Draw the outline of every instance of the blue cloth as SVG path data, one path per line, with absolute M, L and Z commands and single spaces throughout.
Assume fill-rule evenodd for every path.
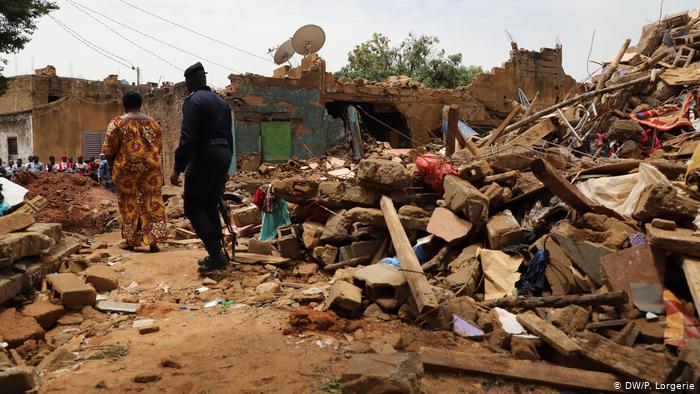
M 5 212 L 7 212 L 11 207 L 11 205 L 5 201 L 1 201 L 3 202 L 0 202 L 0 216 L 3 216 Z
M 458 128 L 460 132 L 465 139 L 467 139 L 472 136 L 476 136 L 480 135 L 467 124 L 461 120 L 459 120 L 458 123 Z M 446 121 L 442 123 L 442 130 L 443 134 L 447 134 L 448 125 Z
M 208 87 L 204 87 L 192 93 L 185 99 L 182 110 L 183 116 L 179 145 L 175 153 L 175 171 L 182 174 L 185 170 L 195 152 L 203 150 L 210 141 L 223 141 L 222 146 L 227 142 L 229 147 L 233 147 L 232 134 L 232 119 L 230 105 Z
M 287 226 L 291 224 L 288 208 L 288 204 L 287 201 L 278 198 L 274 204 L 271 212 L 262 211 L 262 226 L 259 241 L 268 241 L 276 238 L 278 227 Z
M 518 270 L 522 275 L 515 285 L 519 295 L 524 295 L 533 292 L 540 292 L 546 289 L 546 278 L 545 273 L 549 260 L 549 254 L 547 249 L 538 249 L 526 266 L 527 267 L 521 266 Z
M 416 244 L 413 248 L 415 254 L 419 262 L 423 262 L 428 260 L 428 256 L 423 249 L 421 244 Z M 400 260 L 396 257 L 387 257 L 380 260 L 379 262 L 385 264 L 392 266 L 400 270 Z
M 400 269 L 400 262 L 398 258 L 394 257 L 388 257 L 384 258 L 379 261 L 380 263 L 389 265 L 395 268 Z

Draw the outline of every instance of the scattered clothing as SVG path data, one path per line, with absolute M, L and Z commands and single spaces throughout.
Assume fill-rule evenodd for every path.
M 538 249 L 526 266 L 521 266 L 518 270 L 521 274 L 520 278 L 515 284 L 519 295 L 526 295 L 530 293 L 537 294 L 541 293 L 546 288 L 547 284 L 545 273 L 549 260 L 549 252 L 545 249 Z

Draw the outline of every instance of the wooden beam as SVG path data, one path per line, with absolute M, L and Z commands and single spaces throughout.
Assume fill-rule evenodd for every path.
M 480 148 L 488 147 L 493 144 L 496 140 L 502 136 L 506 128 L 510 123 L 515 116 L 519 113 L 521 108 L 521 104 L 517 103 L 513 108 L 509 114 L 501 124 L 489 134 L 488 138 L 480 140 L 477 144 Z
M 581 354 L 586 358 L 615 372 L 632 378 L 644 380 L 650 382 L 663 382 L 672 370 L 674 364 L 672 358 L 666 354 L 619 345 L 595 333 L 588 331 L 577 333 L 577 342 L 581 349 Z
M 448 106 L 443 110 L 447 112 L 447 124 L 446 147 L 446 156 L 449 157 L 455 152 L 455 140 L 457 136 L 462 134 L 459 132 L 458 121 L 458 111 L 457 107 L 453 105 Z M 464 141 L 464 138 L 461 139 Z M 465 143 L 463 146 L 467 144 Z
M 648 241 L 652 246 L 669 251 L 692 256 L 700 257 L 700 236 L 696 234 L 693 230 L 684 228 L 678 228 L 674 230 L 666 230 L 654 227 L 650 222 L 645 225 Z
M 543 110 L 537 112 L 505 128 L 505 131 L 509 131 L 514 130 L 524 125 L 526 125 L 544 116 L 556 111 L 558 109 L 566 107 L 584 100 L 610 92 L 633 86 L 641 82 L 649 81 L 650 77 L 650 73 L 644 76 L 627 82 L 615 85 L 599 90 L 594 90 L 561 102 Z
M 542 319 L 530 311 L 526 313 L 518 314 L 516 317 L 517 321 L 525 327 L 528 331 L 542 339 L 559 353 L 567 357 L 574 353 L 576 353 L 580 350 L 578 345 L 562 331 L 558 328 Z
M 623 216 L 612 209 L 597 205 L 587 197 L 570 182 L 558 171 L 553 168 L 547 161 L 540 159 L 536 159 L 531 164 L 531 168 L 537 179 L 541 182 L 554 194 L 560 198 L 566 203 L 581 213 L 592 212 L 605 215 L 624 221 L 628 220 Z
M 611 305 L 624 304 L 627 300 L 627 294 L 623 291 L 617 291 L 601 294 L 566 295 L 560 296 L 530 297 L 508 297 L 480 302 L 480 306 L 491 308 L 497 307 L 504 308 L 516 308 L 531 309 L 539 307 L 551 307 L 558 308 L 570 305 Z
M 438 302 L 425 276 L 404 229 L 402 226 L 392 200 L 386 196 L 381 196 L 380 205 L 395 249 L 400 262 L 400 266 L 408 283 L 419 314 L 423 314 L 438 307 Z
M 615 389 L 615 383 L 621 380 L 616 376 L 609 373 L 583 370 L 544 363 L 524 360 L 517 360 L 497 355 L 488 354 L 456 352 L 448 350 L 425 347 L 421 347 L 419 353 L 426 371 L 449 371 L 473 373 L 501 377 L 535 383 L 549 385 L 559 388 L 600 392 L 622 392 Z

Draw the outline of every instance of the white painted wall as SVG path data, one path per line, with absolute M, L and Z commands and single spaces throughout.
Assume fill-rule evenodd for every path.
M 33 131 L 31 110 L 24 112 L 0 115 L 0 157 L 5 163 L 12 159 L 15 161 L 16 157 L 9 158 L 7 142 L 8 137 L 17 137 L 18 149 L 18 157 L 22 159 L 26 163 L 26 158 L 33 153 Z

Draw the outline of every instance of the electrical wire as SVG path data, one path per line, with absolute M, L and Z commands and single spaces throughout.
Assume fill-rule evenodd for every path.
M 149 11 L 139 7 L 124 0 L 119 0 L 123 3 L 131 7 L 149 15 L 170 24 L 210 40 L 227 47 L 235 50 L 249 55 L 274 64 L 274 62 L 270 59 L 231 45 L 227 43 L 215 38 L 198 32 L 192 29 L 167 19 L 160 16 Z
M 70 4 L 81 12 L 97 22 L 117 35 L 126 41 L 148 53 L 155 57 L 174 68 L 180 71 L 184 71 L 183 69 L 168 61 L 162 57 L 137 43 L 122 34 L 86 11 L 81 8 L 78 4 L 71 0 L 67 0 L 69 4 Z
M 153 36 L 136 29 L 121 22 L 102 13 L 84 5 L 80 3 L 72 1 L 77 4 L 83 8 L 108 20 L 116 24 L 160 43 L 174 49 L 217 66 L 237 73 L 241 73 L 242 72 L 232 67 L 225 66 L 221 64 L 178 47 L 171 44 Z
M 120 56 L 110 52 L 102 48 L 86 39 L 62 22 L 52 15 L 48 15 L 56 24 L 76 39 L 103 56 L 123 66 L 127 67 L 131 69 L 135 69 L 135 66 L 128 60 Z

